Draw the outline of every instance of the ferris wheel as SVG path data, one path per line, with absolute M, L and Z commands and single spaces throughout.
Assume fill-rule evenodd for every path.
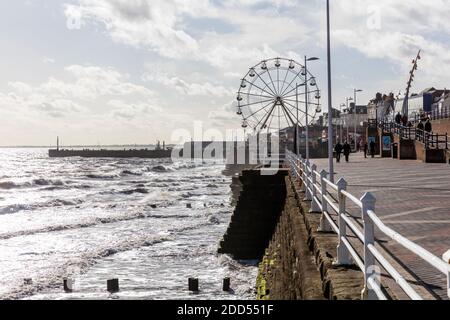
M 275 58 L 263 61 L 251 68 L 241 81 L 235 104 L 238 115 L 242 117 L 242 127 L 252 129 L 256 134 L 264 131 L 275 132 L 291 127 L 295 127 L 297 123 L 301 126 L 306 126 L 306 118 L 309 126 L 321 111 L 320 104 L 321 95 L 314 76 L 302 65 L 291 59 L 279 58 Z M 308 100 L 308 108 L 305 107 Z

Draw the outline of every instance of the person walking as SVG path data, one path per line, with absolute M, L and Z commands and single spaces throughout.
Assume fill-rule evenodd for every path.
M 422 120 L 420 120 L 417 126 L 417 131 L 416 135 L 419 141 L 423 141 L 424 133 L 424 124 Z
M 345 159 L 348 164 L 349 160 L 349 157 L 351 152 L 351 148 L 350 143 L 349 145 L 347 141 L 346 141 L 343 146 L 343 151 L 345 158 Z
M 343 147 L 340 142 L 338 142 L 335 147 L 335 150 L 337 163 L 340 163 L 341 154 L 343 149 Z
M 375 157 L 376 145 L 375 141 L 372 140 L 370 143 L 370 153 L 372 158 L 374 158 Z
M 398 125 L 400 124 L 402 120 L 402 117 L 399 111 L 395 117 L 395 121 Z
M 363 146 L 364 152 L 364 157 L 367 158 L 368 150 L 368 143 L 366 142 L 364 142 L 364 148 Z
M 427 133 L 431 133 L 432 131 L 432 125 L 429 118 L 428 118 L 424 126 L 424 129 Z
M 402 118 L 402 124 L 405 128 L 407 126 L 408 120 L 408 116 L 407 118 L 406 113 Z

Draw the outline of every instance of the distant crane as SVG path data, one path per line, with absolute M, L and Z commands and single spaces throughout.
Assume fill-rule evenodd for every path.
M 420 49 L 416 57 L 412 62 L 413 66 L 410 72 L 410 76 L 407 85 L 405 97 L 403 103 L 402 113 L 407 116 L 409 115 L 409 95 L 411 86 L 414 79 L 414 72 L 418 70 L 418 62 L 421 58 L 421 51 Z

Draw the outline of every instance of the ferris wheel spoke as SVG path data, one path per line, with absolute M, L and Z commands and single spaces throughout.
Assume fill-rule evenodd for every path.
M 288 102 L 285 101 L 285 103 L 291 107 L 295 110 L 297 110 L 301 113 L 305 115 L 306 115 L 306 111 L 304 111 L 300 109 L 298 109 L 293 105 Z M 311 117 L 313 117 L 309 112 L 308 111 L 308 116 Z
M 270 106 L 273 102 L 272 100 L 271 102 L 270 102 L 263 107 L 254 112 L 250 115 L 247 117 L 249 118 L 254 116 L 258 113 Z
M 269 70 L 268 68 L 266 72 L 268 73 L 272 86 L 274 89 L 276 93 L 275 94 L 277 97 L 278 95 L 278 93 L 275 87 L 275 85 L 270 72 L 270 68 Z
M 297 94 L 287 95 L 286 94 L 282 96 L 283 100 L 285 98 L 292 98 L 297 96 Z M 306 92 L 309 94 L 314 93 L 315 93 L 319 90 L 316 90 L 318 89 Z M 307 94 L 303 91 L 304 92 L 300 92 L 299 91 L 298 96 L 301 96 Z M 295 90 L 295 89 L 296 88 L 292 89 Z
M 255 72 L 258 77 L 266 86 L 272 93 L 275 97 L 276 96 L 278 95 L 272 90 L 267 82 L 263 79 L 259 73 Z
M 320 103 L 310 102 L 308 100 L 308 105 L 320 106 Z M 295 103 L 293 102 L 297 102 L 297 101 L 298 100 L 290 99 L 283 99 L 283 101 L 289 101 Z M 298 102 L 303 104 L 305 104 L 305 101 L 301 101 L 299 100 Z
M 290 95 L 289 94 L 296 90 L 296 87 L 292 88 L 290 91 L 286 92 L 284 92 L 283 91 L 282 96 Z M 309 78 L 306 82 L 309 82 L 312 78 L 313 77 Z M 286 91 L 288 89 L 291 84 L 288 86 L 289 87 L 284 90 Z M 315 92 L 318 90 L 315 90 L 311 92 Z M 304 85 L 305 82 L 301 83 Z
M 263 129 L 265 125 L 266 125 L 269 118 L 272 114 L 276 106 L 276 104 L 275 102 L 271 109 L 269 113 L 267 115 L 262 125 L 261 126 Z
M 303 66 L 299 69 L 301 70 L 297 73 L 295 75 L 291 81 L 288 85 L 286 89 L 283 89 L 285 90 L 281 92 L 282 97 L 284 95 L 286 90 L 290 87 L 291 87 L 291 86 L 296 79 L 299 78 L 300 75 L 302 71 L 303 67 Z M 305 81 L 304 79 L 302 83 L 306 82 Z M 306 80 L 306 75 L 305 78 Z
M 289 125 L 289 121 L 290 119 L 290 122 L 293 124 L 291 125 L 295 125 L 295 123 L 293 119 L 292 120 L 291 116 L 287 110 L 287 109 L 284 104 L 281 104 L 283 110 L 285 114 L 289 119 L 288 121 L 288 119 L 286 119 Z
M 273 92 L 269 92 L 253 83 L 245 79 L 244 80 L 252 86 L 253 86 L 264 92 L 268 94 L 272 97 L 275 97 L 275 94 Z M 267 83 L 266 85 L 268 89 L 269 87 L 269 90 L 271 90 L 270 87 L 267 86 Z M 250 89 L 249 90 L 250 92 Z
M 266 103 L 270 101 L 273 102 L 273 99 L 267 99 L 269 100 L 264 100 L 251 103 L 250 103 L 243 105 L 239 105 L 239 108 L 242 108 L 258 104 L 262 103 Z
M 248 93 L 244 93 L 242 94 L 252 96 L 259 97 L 268 98 L 273 100 L 273 96 L 269 96 L 257 94 Z
M 258 122 L 255 127 L 255 128 L 259 126 L 263 120 L 269 113 L 272 108 L 268 109 L 270 110 L 265 111 L 265 113 Z
M 287 75 L 288 77 L 289 71 L 292 69 L 287 68 L 286 71 L 285 78 L 284 76 L 283 84 L 281 88 L 282 89 L 278 91 L 280 92 L 283 92 L 284 91 L 284 87 L 286 83 Z

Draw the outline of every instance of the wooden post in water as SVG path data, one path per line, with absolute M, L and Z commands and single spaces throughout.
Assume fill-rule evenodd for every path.
M 230 291 L 231 287 L 231 282 L 230 278 L 224 278 L 223 281 L 223 291 L 228 292 Z
M 111 293 L 114 293 L 119 292 L 119 280 L 117 279 L 109 279 L 111 280 L 107 280 L 107 291 Z
M 63 282 L 64 291 L 67 293 L 71 293 L 73 290 L 73 281 L 70 279 L 64 279 Z
M 188 287 L 189 291 L 194 292 L 199 292 L 199 280 L 196 278 L 189 278 L 188 281 Z

